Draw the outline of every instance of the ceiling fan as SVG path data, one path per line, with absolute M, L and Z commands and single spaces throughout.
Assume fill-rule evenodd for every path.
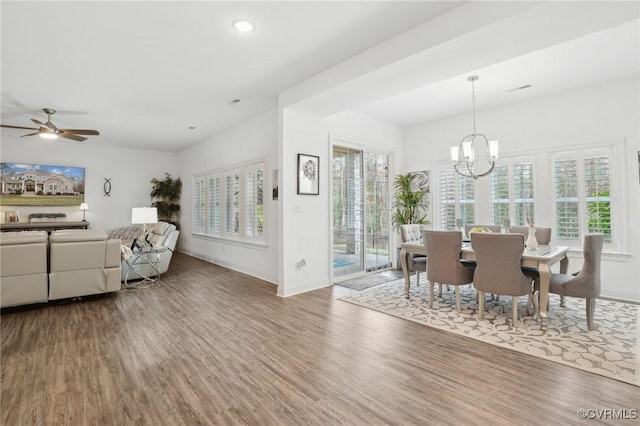
M 96 136 L 100 134 L 97 130 L 77 129 L 60 129 L 51 122 L 51 116 L 57 112 L 53 109 L 45 108 L 43 110 L 47 115 L 47 120 L 45 124 L 36 119 L 30 119 L 40 127 L 36 128 L 6 125 L 0 124 L 0 127 L 29 130 L 35 130 L 36 132 L 24 135 L 22 137 L 38 135 L 44 138 L 54 139 L 60 137 L 80 142 L 84 141 L 88 138 L 78 135 L 92 135 Z

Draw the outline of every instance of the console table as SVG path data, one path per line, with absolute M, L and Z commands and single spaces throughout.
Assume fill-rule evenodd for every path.
M 89 221 L 82 221 L 78 222 L 47 222 L 25 223 L 6 223 L 0 224 L 0 232 L 36 231 L 41 230 L 51 233 L 52 231 L 64 229 L 88 229 L 89 225 Z

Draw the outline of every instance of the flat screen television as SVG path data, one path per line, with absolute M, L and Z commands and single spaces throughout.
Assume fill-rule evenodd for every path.
M 78 206 L 84 202 L 85 182 L 85 169 L 81 167 L 59 166 L 1 162 L 0 167 L 0 205 L 5 206 Z

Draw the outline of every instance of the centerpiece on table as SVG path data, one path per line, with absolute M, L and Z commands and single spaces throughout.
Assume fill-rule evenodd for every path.
M 535 235 L 536 231 L 534 222 L 531 218 L 527 218 L 528 226 L 528 236 L 525 243 L 526 248 L 533 250 L 536 250 L 538 247 L 538 243 Z
M 469 233 L 474 233 L 472 232 L 481 233 L 492 233 L 491 229 L 490 229 L 486 227 L 474 227 L 469 230 Z
M 54 222 L 64 222 L 66 219 L 66 213 L 33 213 L 29 215 L 29 219 L 30 223 Z

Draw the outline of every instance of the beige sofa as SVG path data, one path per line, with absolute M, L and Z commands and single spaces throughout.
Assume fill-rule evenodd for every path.
M 0 308 L 44 302 L 48 302 L 47 258 L 48 240 L 47 231 L 26 231 L 24 232 L 6 232 L 0 233 Z
M 121 289 L 120 280 L 121 267 L 120 240 L 107 240 L 107 234 L 101 230 L 61 230 L 52 232 L 49 238 L 50 248 L 49 287 L 49 300 L 53 300 L 88 295 L 117 291 Z

